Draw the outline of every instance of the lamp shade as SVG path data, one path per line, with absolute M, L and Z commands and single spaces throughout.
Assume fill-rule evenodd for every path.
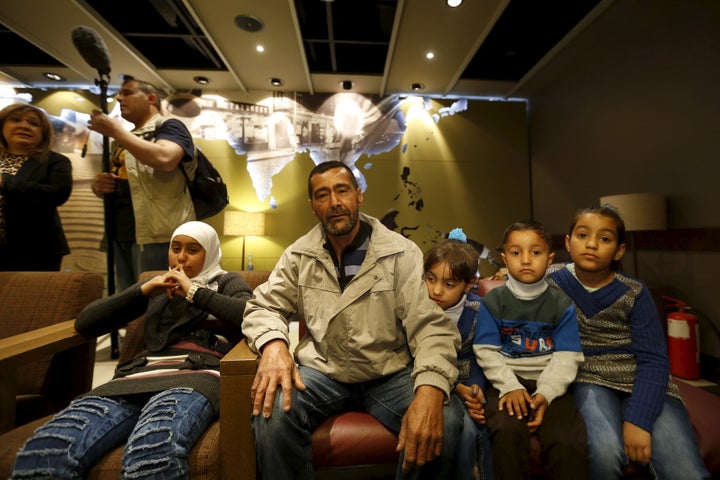
M 638 193 L 634 194 L 625 194 L 605 196 L 600 198 L 601 204 L 607 204 L 616 208 L 623 219 L 627 231 L 658 230 L 665 230 L 667 226 L 666 203 L 666 199 L 662 194 L 646 193 Z
M 226 210 L 224 213 L 224 234 L 230 236 L 261 236 L 265 234 L 265 214 L 261 212 L 231 211 Z

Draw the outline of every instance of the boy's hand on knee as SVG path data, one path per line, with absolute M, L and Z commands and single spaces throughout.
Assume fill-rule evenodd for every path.
M 507 410 L 507 414 L 511 416 L 516 416 L 519 420 L 528 415 L 528 406 L 532 400 L 532 399 L 525 389 L 519 389 L 507 393 L 500 398 L 498 406 L 499 411 Z
M 548 403 L 546 397 L 543 395 L 538 393 L 533 396 L 530 405 L 531 411 L 529 420 L 527 424 L 530 432 L 533 433 L 541 426 L 544 419 L 544 415 L 548 407 Z

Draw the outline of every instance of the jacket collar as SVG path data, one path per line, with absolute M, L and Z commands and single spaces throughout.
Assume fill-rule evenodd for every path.
M 399 237 L 388 229 L 376 218 L 360 212 L 359 220 L 368 224 L 372 230 L 370 237 L 370 242 L 367 253 L 366 258 L 372 260 L 381 258 L 386 256 L 398 254 L 403 252 L 405 247 L 402 242 L 402 236 Z M 293 252 L 299 254 L 306 255 L 318 258 L 328 254 L 327 250 L 323 246 L 326 241 L 325 235 L 321 224 L 318 224 L 306 234 L 297 240 L 293 248 Z

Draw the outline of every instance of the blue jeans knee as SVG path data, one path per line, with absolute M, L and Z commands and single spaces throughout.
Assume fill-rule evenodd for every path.
M 185 479 L 188 475 L 188 455 L 193 446 L 215 417 L 215 412 L 207 397 L 189 388 L 173 388 L 155 395 L 143 407 L 136 425 L 129 437 L 122 461 L 124 479 L 136 479 L 147 478 L 167 480 L 172 479 Z
M 84 477 L 86 471 L 91 467 L 108 451 L 123 443 L 129 434 L 138 417 L 140 409 L 137 405 L 120 400 L 103 397 L 87 396 L 75 400 L 48 422 L 39 428 L 18 453 L 12 472 L 12 479 L 33 478 L 75 479 Z

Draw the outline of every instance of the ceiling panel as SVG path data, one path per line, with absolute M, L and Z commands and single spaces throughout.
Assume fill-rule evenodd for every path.
M 531 0 L 512 0 L 507 6 L 463 73 L 463 78 L 473 79 L 518 81 L 554 46 L 599 3 L 599 0 L 570 0 L 551 2 L 546 2 Z
M 106 44 L 111 60 L 110 88 L 118 88 L 123 74 L 138 76 L 172 92 L 194 89 L 219 92 L 228 91 L 273 90 L 318 93 L 343 91 L 342 80 L 349 80 L 353 92 L 370 94 L 415 93 L 439 96 L 506 97 L 553 52 L 614 0 L 466 0 L 458 8 L 450 8 L 441 0 L 132 0 L 120 2 L 104 0 L 24 0 L 0 3 L 0 77 L 20 86 L 93 86 L 98 73 L 83 60 L 70 39 L 73 28 L 83 24 L 95 30 Z M 237 18 L 242 15 L 257 19 L 262 27 L 256 31 L 241 29 L 248 22 Z M 45 71 L 54 71 L 67 78 L 56 84 L 41 76 Z M 210 83 L 201 87 L 193 79 L 198 76 L 208 77 Z M 270 85 L 271 77 L 283 80 L 279 87 Z M 424 89 L 413 93 L 410 85 L 421 84 Z M 424 57 L 429 50 L 436 55 L 431 61 Z M 257 53 L 257 45 L 264 45 L 264 53 Z

